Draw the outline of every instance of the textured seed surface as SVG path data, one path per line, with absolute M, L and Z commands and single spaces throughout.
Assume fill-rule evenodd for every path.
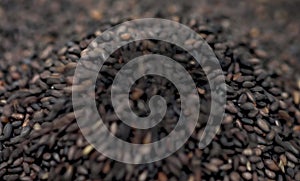
M 241 107 L 242 109 L 247 110 L 253 110 L 254 108 L 254 104 L 249 102 L 242 104 Z
M 0 1 L 1 53 L 0 60 L 0 180 L 152 180 L 167 181 L 186 180 L 190 181 L 211 180 L 300 180 L 299 164 L 300 104 L 299 43 L 299 3 L 293 0 L 289 2 L 273 1 L 252 1 L 246 4 L 237 0 L 217 2 L 181 1 L 177 3 L 138 1 L 100 1 L 39 1 L 32 3 L 31 0 L 18 3 L 14 1 Z M 137 165 L 124 164 L 110 159 L 96 151 L 82 135 L 82 131 L 91 132 L 99 130 L 99 125 L 93 125 L 84 130 L 79 129 L 73 112 L 72 91 L 80 92 L 92 85 L 91 79 L 73 86 L 74 74 L 79 59 L 88 53 L 84 49 L 98 36 L 108 29 L 125 21 L 143 17 L 155 17 L 174 20 L 196 31 L 211 47 L 220 62 L 226 81 L 227 97 L 224 118 L 217 134 L 206 148 L 199 149 L 198 144 L 207 122 L 208 113 L 213 112 L 207 104 L 211 98 L 211 90 L 201 66 L 188 53 L 172 44 L 153 40 L 137 41 L 124 46 L 112 54 L 100 71 L 96 70 L 93 62 L 86 62 L 84 66 L 99 72 L 95 87 L 91 95 L 95 97 L 98 112 L 103 117 L 104 125 L 117 137 L 127 142 L 139 144 L 146 144 L 165 138 L 175 127 L 180 113 L 180 97 L 176 88 L 167 80 L 157 77 L 145 77 L 135 82 L 129 94 L 133 111 L 138 115 L 145 116 L 149 114 L 148 100 L 154 95 L 160 95 L 165 98 L 168 108 L 164 120 L 151 130 L 137 130 L 126 126 L 114 113 L 109 96 L 113 79 L 116 74 L 130 59 L 147 54 L 161 54 L 175 60 L 186 69 L 194 80 L 201 101 L 199 121 L 193 134 L 179 150 L 168 158 L 153 163 Z M 117 34 L 107 34 L 101 38 L 107 42 L 116 38 L 123 41 L 132 40 L 135 34 L 134 30 L 120 27 Z M 185 42 L 191 49 L 200 47 L 191 36 Z M 98 137 L 102 147 L 114 148 L 104 138 Z M 158 35 L 176 38 L 177 34 L 170 34 L 166 32 Z M 221 76 L 208 75 L 219 81 Z M 138 159 L 139 154 L 134 154 L 133 158 Z M 119 150 L 119 155 L 123 154 L 124 150 Z M 150 34 L 158 33 L 157 29 Z
M 12 134 L 12 129 L 13 131 L 12 124 L 11 123 L 7 123 L 4 127 L 3 131 L 4 137 L 5 138 L 9 138 Z
M 258 119 L 257 122 L 258 126 L 264 131 L 269 132 L 270 130 L 268 123 L 262 119 Z

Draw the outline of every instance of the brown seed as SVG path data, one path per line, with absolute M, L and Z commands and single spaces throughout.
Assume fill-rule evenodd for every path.
M 209 163 L 207 164 L 205 164 L 205 166 L 209 171 L 214 172 L 218 172 L 219 169 L 218 168 L 216 165 Z
M 251 163 L 255 163 L 261 161 L 261 158 L 258 156 L 250 156 L 249 159 L 250 162 L 251 160 Z
M 232 102 L 228 102 L 228 104 L 226 104 L 226 110 L 230 112 L 231 113 L 235 114 L 239 112 L 238 111 L 234 104 Z
M 242 103 L 241 108 L 244 110 L 253 110 L 255 107 L 253 103 L 248 102 L 243 104 Z
M 51 154 L 49 153 L 44 153 L 43 155 L 43 159 L 48 160 L 51 158 Z
M 9 121 L 8 117 L 4 116 L 1 116 L 0 118 L 1 120 L 0 121 L 3 123 L 8 123 Z
M 247 156 L 253 155 L 253 150 L 250 148 L 245 148 L 247 149 L 243 150 L 243 154 Z
M 166 159 L 168 163 L 169 163 L 177 167 L 178 168 L 182 168 L 182 164 L 178 158 L 174 156 L 171 156 Z
M 30 167 L 37 172 L 40 172 L 41 168 L 37 165 L 35 164 L 31 164 Z
M 101 11 L 96 10 L 93 10 L 91 11 L 90 12 L 91 19 L 92 18 L 95 20 L 99 20 L 97 21 L 101 20 L 103 16 Z
M 268 177 L 272 179 L 273 179 L 277 176 L 276 175 L 274 172 L 267 169 L 265 169 L 265 172 Z
M 105 175 L 106 174 L 111 170 L 110 164 L 111 163 L 107 161 L 104 166 L 102 171 Z
M 131 95 L 131 99 L 134 100 L 138 100 L 144 93 L 145 92 L 141 89 L 137 88 L 135 88 L 132 93 Z
M 277 101 L 276 101 L 270 105 L 270 110 L 274 112 L 277 110 L 278 110 L 279 106 L 279 102 Z
M 231 172 L 230 177 L 231 180 L 234 181 L 239 181 L 240 179 L 240 175 L 236 172 Z
M 238 102 L 239 104 L 243 104 L 247 101 L 247 97 L 246 94 L 243 94 L 239 97 Z
M 290 122 L 292 119 L 288 113 L 286 111 L 280 110 L 278 113 L 280 118 L 288 122 Z
M 268 56 L 268 54 L 263 50 L 257 49 L 256 48 L 255 53 L 259 58 L 267 58 Z
M 204 90 L 206 89 L 197 88 L 199 94 L 204 95 L 206 91 Z
M 148 132 L 143 140 L 143 144 L 148 144 L 152 142 L 151 139 L 152 141 L 152 136 L 151 132 Z
M 275 87 L 272 88 L 268 90 L 273 94 L 273 95 L 278 96 L 281 94 L 281 90 L 279 88 Z
M 234 81 L 238 80 L 241 76 L 243 74 L 239 73 L 237 73 L 233 75 L 233 79 Z
M 280 99 L 279 104 L 281 109 L 287 109 L 287 104 L 281 100 Z
M 285 153 L 285 154 L 288 159 L 289 160 L 295 163 L 298 163 L 299 162 L 297 158 L 298 157 L 295 157 L 292 153 L 288 152 Z
M 158 180 L 161 181 L 167 181 L 168 179 L 167 175 L 165 173 L 161 172 L 159 172 L 158 175 Z
M 255 104 L 256 102 L 254 95 L 250 92 L 246 92 L 246 94 L 250 101 Z
M 266 107 L 264 107 L 264 108 L 260 110 L 260 112 L 262 115 L 267 117 L 269 113 L 269 109 Z
M 243 178 L 247 180 L 251 180 L 252 178 L 252 174 L 249 172 L 243 172 L 242 175 Z
M 293 94 L 294 103 L 297 105 L 300 104 L 300 92 L 298 91 L 294 91 Z
M 295 176 L 295 180 L 298 181 L 300 181 L 300 172 L 298 171 Z
M 82 167 L 81 165 L 77 167 L 78 174 L 79 173 L 85 175 L 89 174 L 88 173 L 88 171 L 83 165 Z
M 251 88 L 255 86 L 255 83 L 248 81 L 246 81 L 241 85 L 246 88 Z
M 131 38 L 131 35 L 128 33 L 122 33 L 124 34 L 120 34 L 122 35 L 120 36 L 122 40 L 127 41 Z
M 28 126 L 29 122 L 30 122 L 29 115 L 30 114 L 26 114 L 24 122 L 22 125 L 22 127 L 24 127 Z
M 264 131 L 267 132 L 271 131 L 270 130 L 268 123 L 264 120 L 263 119 L 259 119 L 258 118 L 257 123 L 259 127 L 260 128 Z
M 73 146 L 69 148 L 68 155 L 68 160 L 73 160 L 73 156 L 75 155 L 76 148 L 77 147 Z
M 280 159 L 282 162 L 283 166 L 286 166 L 287 164 L 287 159 L 285 155 L 283 153 L 281 156 L 280 154 Z
M 256 148 L 254 149 L 254 153 L 256 156 L 260 156 L 262 154 L 262 150 L 260 148 Z
M 259 59 L 255 58 L 251 58 L 248 60 L 251 64 L 256 65 L 258 64 L 262 61 Z
M 24 115 L 22 114 L 16 113 L 14 113 L 10 116 L 13 118 L 17 120 L 21 120 L 24 119 Z
M 227 124 L 228 124 L 232 123 L 233 119 L 233 117 L 229 115 L 226 115 L 222 123 Z
M 293 127 L 293 131 L 296 132 L 300 132 L 300 125 L 296 125 Z
M 273 140 L 276 134 L 275 131 L 272 130 L 267 134 L 266 139 L 270 141 Z
M 16 159 L 13 163 L 14 166 L 20 166 L 23 162 L 24 158 L 23 160 L 23 157 Z
M 74 167 L 72 165 L 68 165 L 67 167 L 67 171 L 66 172 L 63 176 L 64 179 L 67 180 L 71 180 L 72 179 Z M 47 179 L 47 176 L 46 177 Z
M 272 160 L 270 159 L 266 159 L 268 160 L 264 160 L 265 165 L 271 170 L 274 171 L 279 171 L 280 169 L 276 163 Z

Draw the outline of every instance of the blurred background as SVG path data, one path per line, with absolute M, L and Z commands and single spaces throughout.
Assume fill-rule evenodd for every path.
M 18 61 L 26 57 L 33 56 L 35 50 L 42 49 L 49 43 L 58 44 L 63 44 L 73 39 L 79 38 L 97 30 L 100 24 L 113 18 L 116 21 L 135 18 L 152 17 L 171 19 L 185 18 L 208 19 L 229 18 L 227 24 L 234 33 L 227 38 L 239 38 L 240 35 L 250 34 L 260 40 L 261 44 L 266 50 L 278 52 L 278 55 L 285 53 L 295 57 L 299 56 L 300 48 L 299 49 L 300 14 L 299 9 L 300 1 L 296 0 L 254 0 L 248 1 L 230 0 L 218 1 L 214 0 L 194 1 L 156 1 L 138 0 L 120 1 L 70 0 L 54 1 L 38 0 L 2 0 L 0 3 L 0 45 L 1 59 L 9 62 Z

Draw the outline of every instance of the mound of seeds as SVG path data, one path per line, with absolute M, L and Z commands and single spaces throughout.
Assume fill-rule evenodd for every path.
M 24 60 L 20 66 L 10 66 L 0 61 L 1 72 L 0 93 L 0 142 L 0 177 L 4 180 L 155 180 L 163 181 L 170 180 L 187 180 L 191 181 L 206 180 L 300 180 L 300 114 L 299 110 L 300 96 L 300 83 L 288 84 L 282 76 L 283 72 L 267 69 L 266 65 L 270 62 L 269 54 L 253 46 L 250 36 L 235 42 L 228 40 L 229 30 L 217 21 L 198 22 L 194 20 L 181 20 L 182 23 L 188 25 L 202 36 L 213 49 L 219 60 L 226 77 L 227 93 L 226 113 L 220 130 L 210 145 L 202 150 L 197 147 L 201 133 L 206 124 L 200 123 L 194 133 L 185 145 L 173 155 L 163 160 L 148 164 L 138 165 L 123 164 L 107 158 L 93 149 L 83 137 L 76 123 L 71 98 L 72 82 L 75 68 L 82 52 L 93 39 L 108 27 L 115 23 L 109 22 L 101 27 L 99 31 L 88 35 L 81 40 L 67 42 L 63 47 L 50 46 L 30 60 Z M 165 129 L 162 135 L 155 135 L 125 127 L 115 116 L 109 105 L 108 96 L 104 96 L 111 83 L 112 73 L 123 65 L 122 56 L 131 54 L 123 52 L 139 51 L 143 54 L 158 52 L 164 52 L 189 68 L 197 85 L 200 97 L 204 98 L 209 94 L 209 90 L 205 84 L 201 68 L 194 64 L 192 58 L 181 52 L 177 54 L 178 48 L 149 40 L 135 43 L 124 48 L 114 54 L 106 69 L 102 70 L 101 74 L 106 74 L 98 81 L 97 89 L 99 113 L 105 117 L 104 121 L 111 131 L 119 137 L 130 142 L 140 142 L 147 143 L 166 136 L 176 123 L 177 111 L 176 102 L 178 96 L 174 87 L 164 79 L 155 78 L 148 84 L 149 79 L 138 81 L 130 96 L 139 115 L 147 114 L 147 106 L 142 106 L 152 94 L 160 94 L 173 101 L 167 116 L 166 122 L 161 125 L 159 129 Z M 202 110 L 204 114 L 211 110 Z M 159 86 L 162 91 L 156 90 Z

